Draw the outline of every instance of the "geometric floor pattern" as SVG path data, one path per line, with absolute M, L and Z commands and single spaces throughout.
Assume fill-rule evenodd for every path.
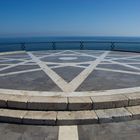
M 93 93 L 100 91 L 111 91 L 113 92 L 125 89 L 125 91 L 136 90 L 140 90 L 140 54 L 138 53 L 123 52 L 103 51 L 97 51 L 93 50 L 93 51 L 84 50 L 80 51 L 76 50 L 59 50 L 55 51 L 44 51 L 24 52 L 20 52 L 0 53 L 0 89 L 18 90 L 47 92 L 46 94 L 50 92 L 59 93 L 67 95 L 67 94 L 84 95 L 86 92 Z

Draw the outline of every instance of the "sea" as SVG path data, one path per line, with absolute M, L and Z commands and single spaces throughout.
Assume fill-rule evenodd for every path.
M 18 37 L 4 38 L 0 38 L 0 52 L 11 51 L 16 51 L 25 50 L 30 51 L 49 50 L 54 50 L 52 49 L 61 50 L 77 50 L 81 49 L 86 50 L 110 50 L 112 44 L 108 42 L 118 42 L 113 45 L 114 49 L 114 50 L 131 51 L 140 52 L 140 37 L 125 37 L 99 36 L 60 36 L 62 37 L 55 36 L 52 37 Z M 98 41 L 98 43 L 93 43 L 87 42 L 90 41 Z M 81 41 L 86 41 L 86 43 L 80 44 Z M 71 41 L 77 41 L 76 43 Z M 55 44 L 54 44 L 50 42 L 55 42 Z M 122 42 L 126 42 L 127 43 L 122 43 Z M 23 43 L 25 43 L 24 45 L 23 47 Z M 59 42 L 60 40 L 61 42 L 61 43 Z M 65 41 L 65 43 L 62 42 Z M 17 44 L 20 43 L 22 44 Z

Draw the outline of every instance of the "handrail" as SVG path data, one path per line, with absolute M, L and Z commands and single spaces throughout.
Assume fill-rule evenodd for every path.
M 55 43 L 53 42 L 58 43 L 81 43 L 79 42 L 88 43 L 114 43 L 118 44 L 119 43 L 124 44 L 122 43 L 127 44 L 140 44 L 140 42 L 135 42 L 129 41 L 131 42 L 127 41 L 128 42 L 124 41 L 86 41 L 80 40 L 82 41 L 52 41 L 38 42 L 4 42 L 0 43 L 0 45 L 5 45 L 20 44 L 24 44 L 22 43 L 27 44 L 34 44 L 49 43 Z
M 26 46 L 28 45 L 35 44 L 53 44 L 51 45 L 53 50 L 57 49 L 57 44 L 58 44 L 62 43 L 60 44 L 66 43 L 71 44 L 69 43 L 74 43 L 79 44 L 79 49 L 82 49 L 80 50 L 84 49 L 85 44 L 95 43 L 104 44 L 110 44 L 110 46 L 109 46 L 111 50 L 114 50 L 117 44 L 132 44 L 130 45 L 135 44 L 140 45 L 140 42 L 124 41 L 101 41 L 93 40 L 95 41 L 90 41 L 78 40 L 80 41 L 76 40 L 78 41 L 52 41 L 36 42 L 6 42 L 0 43 L 0 47 L 2 45 L 19 45 L 21 46 L 21 50 L 26 50 Z

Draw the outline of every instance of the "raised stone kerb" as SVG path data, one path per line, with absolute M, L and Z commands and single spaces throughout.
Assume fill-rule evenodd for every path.
M 27 109 L 27 104 L 28 100 L 32 97 L 29 96 L 17 95 L 13 95 L 9 96 L 7 103 L 8 107 L 9 108 L 22 109 Z
M 140 105 L 140 93 L 133 93 L 129 94 L 125 94 L 125 95 L 129 100 L 129 106 L 138 105 Z
M 71 97 L 69 98 L 68 99 L 68 110 L 76 111 L 79 110 L 91 110 L 92 108 L 92 101 L 90 97 Z
M 7 106 L 7 101 L 9 97 L 9 95 L 0 94 L 0 107 L 2 108 L 6 108 Z
M 128 121 L 132 119 L 132 114 L 124 108 L 113 108 L 115 109 L 110 109 L 96 110 L 95 111 L 99 119 L 99 123 L 104 123 L 115 122 L 124 121 Z
M 47 125 L 55 125 L 56 123 L 56 118 L 57 112 L 51 111 L 28 111 L 23 118 L 23 124 L 37 124 L 42 125 L 40 124 Z
M 36 97 L 34 96 L 33 98 L 32 96 L 28 102 L 28 109 L 33 110 L 43 110 L 56 111 L 63 110 L 67 110 L 67 105 L 68 103 L 67 98 L 51 97 Z
M 128 106 L 128 98 L 123 95 L 109 95 L 105 96 L 99 96 L 91 97 L 91 98 L 93 102 L 93 109 L 104 109 L 115 108 L 124 107 Z
M 22 123 L 22 120 L 24 116 L 27 112 L 27 111 L 20 110 L 16 110 L 4 109 L 0 109 L 0 122 L 13 123 Z
M 29 124 L 48 125 L 73 125 L 88 124 L 107 123 L 113 122 L 128 121 L 138 119 L 140 119 L 140 106 L 131 106 L 133 107 L 119 108 L 109 109 L 86 111 L 30 111 L 22 110 L 4 109 L 0 109 L 0 122 L 12 123 Z
M 132 113 L 132 117 L 135 119 L 140 119 L 140 106 L 133 106 L 125 108 L 131 113 Z
M 78 124 L 76 125 L 81 124 L 91 124 L 98 123 L 98 118 L 94 111 L 70 111 L 72 112 L 68 111 L 64 111 L 66 112 L 58 112 L 57 119 L 57 125 L 73 125 Z

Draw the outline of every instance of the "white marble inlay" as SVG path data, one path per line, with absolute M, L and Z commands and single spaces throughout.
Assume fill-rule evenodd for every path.
M 63 60 L 76 60 L 78 58 L 76 57 L 61 57 L 58 59 Z

